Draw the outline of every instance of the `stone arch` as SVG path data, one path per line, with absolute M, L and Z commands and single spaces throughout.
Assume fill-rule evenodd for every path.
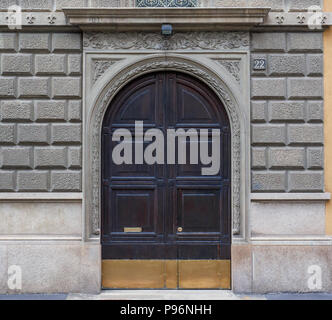
M 176 55 L 166 54 L 168 55 L 152 55 L 127 66 L 115 74 L 110 81 L 105 82 L 103 89 L 99 92 L 91 109 L 86 118 L 84 153 L 84 208 L 86 223 L 86 237 L 90 239 L 99 239 L 100 231 L 100 205 L 101 201 L 100 194 L 101 174 L 100 170 L 101 156 L 101 127 L 104 115 L 112 100 L 120 89 L 137 77 L 143 74 L 165 70 L 187 73 L 205 83 L 215 92 L 222 102 L 227 112 L 231 127 L 232 149 L 232 223 L 233 235 L 239 235 L 243 238 L 245 231 L 244 220 L 244 199 L 241 199 L 241 188 L 242 181 L 246 176 L 241 168 L 245 168 L 242 158 L 241 137 L 247 131 L 245 127 L 245 118 L 240 109 L 240 105 L 238 101 L 229 89 L 222 77 L 206 66 L 194 60 Z

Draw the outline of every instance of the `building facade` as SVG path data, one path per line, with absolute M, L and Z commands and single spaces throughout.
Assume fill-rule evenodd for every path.
M 332 116 L 329 106 L 332 102 L 332 34 L 329 26 L 332 22 L 332 4 L 330 0 L 249 0 L 186 1 L 50 0 L 1 0 L 0 8 L 0 293 L 98 292 L 104 288 L 217 288 L 249 293 L 332 291 L 332 210 L 329 193 L 332 189 L 332 172 L 329 166 L 332 150 L 330 131 Z M 220 128 L 222 132 L 221 170 L 219 176 L 201 179 L 194 168 L 179 165 L 114 167 L 111 161 L 113 147 L 110 137 L 116 128 L 133 129 L 134 121 L 142 121 L 150 128 Z M 172 35 L 162 34 L 162 26 L 172 28 Z M 21 286 L 10 285 L 14 279 L 21 279 Z

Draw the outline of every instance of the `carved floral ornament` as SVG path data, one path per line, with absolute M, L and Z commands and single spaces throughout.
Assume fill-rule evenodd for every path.
M 249 33 L 245 32 L 189 32 L 175 33 L 171 38 L 164 38 L 160 33 L 137 32 L 115 33 L 108 33 L 93 32 L 89 33 L 84 33 L 83 45 L 85 49 L 127 50 L 197 50 L 221 50 L 242 49 L 247 50 L 249 47 Z
M 111 66 L 119 60 L 111 60 L 101 59 L 99 60 L 95 60 L 93 63 L 93 83 L 94 83 L 109 69 L 110 69 Z
M 231 74 L 238 84 L 240 84 L 241 83 L 240 72 L 241 71 L 240 62 L 239 60 L 233 60 L 221 59 L 217 59 L 219 60 L 215 60 L 219 63 L 224 67 L 225 67 L 230 74 Z
M 94 59 L 93 62 L 93 72 L 92 81 L 93 85 L 106 73 L 107 73 L 114 64 L 120 60 L 118 59 Z M 218 59 L 213 59 L 217 62 L 224 67 L 239 85 L 241 84 L 241 79 L 240 75 L 241 69 L 241 64 L 240 60 Z
M 228 113 L 232 131 L 232 227 L 234 236 L 240 234 L 241 227 L 240 223 L 241 219 L 240 214 L 240 189 L 241 183 L 240 172 L 241 154 L 240 135 L 241 129 L 237 106 L 232 97 L 226 88 L 224 82 L 213 73 L 198 65 L 184 59 L 168 56 L 166 61 L 164 57 L 146 60 L 124 70 L 109 83 L 103 91 L 103 95 L 99 98 L 92 115 L 91 127 L 90 153 L 91 157 L 92 179 L 92 192 L 87 196 L 91 197 L 89 212 L 89 223 L 91 236 L 100 234 L 100 140 L 101 138 L 100 133 L 102 121 L 105 113 L 111 101 L 120 89 L 136 77 L 145 73 L 163 70 L 171 70 L 184 72 L 196 77 L 210 86 L 215 91 L 222 101 Z

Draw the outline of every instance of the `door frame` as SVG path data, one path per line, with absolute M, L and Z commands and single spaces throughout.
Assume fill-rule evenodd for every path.
M 233 228 L 232 245 L 248 242 L 248 214 L 250 190 L 250 106 L 249 47 L 248 34 L 241 32 L 244 38 L 243 45 L 234 49 L 212 50 L 201 49 L 162 51 L 153 49 L 149 50 L 142 50 L 105 48 L 99 49 L 91 45 L 91 40 L 85 42 L 84 46 L 83 69 L 84 74 L 83 87 L 83 206 L 84 241 L 100 244 L 100 200 L 101 127 L 103 118 L 107 108 L 118 91 L 124 86 L 140 75 L 151 72 L 164 71 L 175 71 L 189 74 L 208 85 L 215 92 L 222 102 L 228 114 L 231 127 L 232 147 L 232 222 Z M 101 32 L 100 37 L 102 42 L 104 37 Z M 232 274 L 234 274 L 234 266 L 232 262 Z M 226 36 L 221 32 L 220 37 Z M 100 34 L 96 34 L 97 39 Z

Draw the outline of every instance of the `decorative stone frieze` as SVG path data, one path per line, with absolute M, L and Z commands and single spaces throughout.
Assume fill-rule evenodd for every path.
M 83 45 L 85 49 L 122 50 L 218 50 L 245 49 L 249 49 L 249 36 L 247 32 L 199 32 L 177 33 L 173 36 L 169 38 L 165 38 L 159 33 L 134 32 L 124 33 L 109 33 L 93 32 L 91 33 L 84 33 Z

